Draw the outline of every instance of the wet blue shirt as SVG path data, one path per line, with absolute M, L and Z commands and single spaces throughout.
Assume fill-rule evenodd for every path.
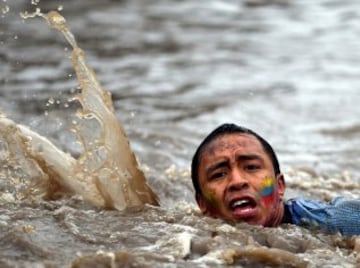
M 360 200 L 350 200 L 343 197 L 338 197 L 329 202 L 325 202 L 300 198 L 294 198 L 289 200 L 284 203 L 285 212 L 284 214 L 283 223 L 290 223 L 310 228 L 316 228 L 329 233 L 333 233 L 340 232 L 343 236 L 360 235 Z

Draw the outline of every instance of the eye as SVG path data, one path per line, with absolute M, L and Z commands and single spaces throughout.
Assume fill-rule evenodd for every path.
M 209 180 L 211 181 L 221 179 L 226 177 L 227 176 L 227 172 L 223 171 L 217 171 L 219 172 L 214 172 L 214 173 L 210 175 Z
M 244 169 L 248 171 L 255 171 L 260 169 L 261 167 L 260 165 L 256 164 L 248 164 L 244 166 Z

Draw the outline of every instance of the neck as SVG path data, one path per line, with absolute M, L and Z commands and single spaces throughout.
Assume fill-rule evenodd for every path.
M 264 226 L 267 227 L 275 227 L 279 226 L 282 222 L 282 221 L 284 214 L 284 205 L 282 201 L 281 200 L 279 206 L 275 207 L 274 208 L 274 213 L 270 216 L 268 221 L 267 222 Z

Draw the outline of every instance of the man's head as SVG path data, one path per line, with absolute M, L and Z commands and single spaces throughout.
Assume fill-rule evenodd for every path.
M 191 173 L 197 202 L 202 212 L 206 215 L 232 221 L 244 221 L 265 226 L 275 226 L 280 224 L 283 214 L 283 207 L 282 200 L 285 189 L 285 184 L 276 155 L 271 146 L 266 140 L 251 130 L 234 124 L 223 124 L 210 133 L 199 146 L 192 160 Z

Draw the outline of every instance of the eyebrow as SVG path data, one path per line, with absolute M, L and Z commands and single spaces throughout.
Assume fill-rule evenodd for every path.
M 264 159 L 260 156 L 256 154 L 242 154 L 236 156 L 236 160 L 237 162 L 242 161 L 258 160 L 264 163 Z M 206 168 L 205 172 L 208 174 L 215 170 L 219 168 L 225 167 L 229 167 L 230 166 L 228 158 L 223 160 L 221 160 L 218 162 L 213 164 Z
M 219 168 L 225 167 L 229 167 L 229 163 L 228 159 L 225 159 L 213 164 L 206 168 L 206 171 L 205 169 L 206 174 L 208 174 Z
M 254 160 L 258 160 L 262 162 L 264 162 L 263 156 L 262 158 L 260 155 L 254 154 L 240 154 L 242 155 L 237 155 L 236 158 L 237 161 L 241 161 Z

